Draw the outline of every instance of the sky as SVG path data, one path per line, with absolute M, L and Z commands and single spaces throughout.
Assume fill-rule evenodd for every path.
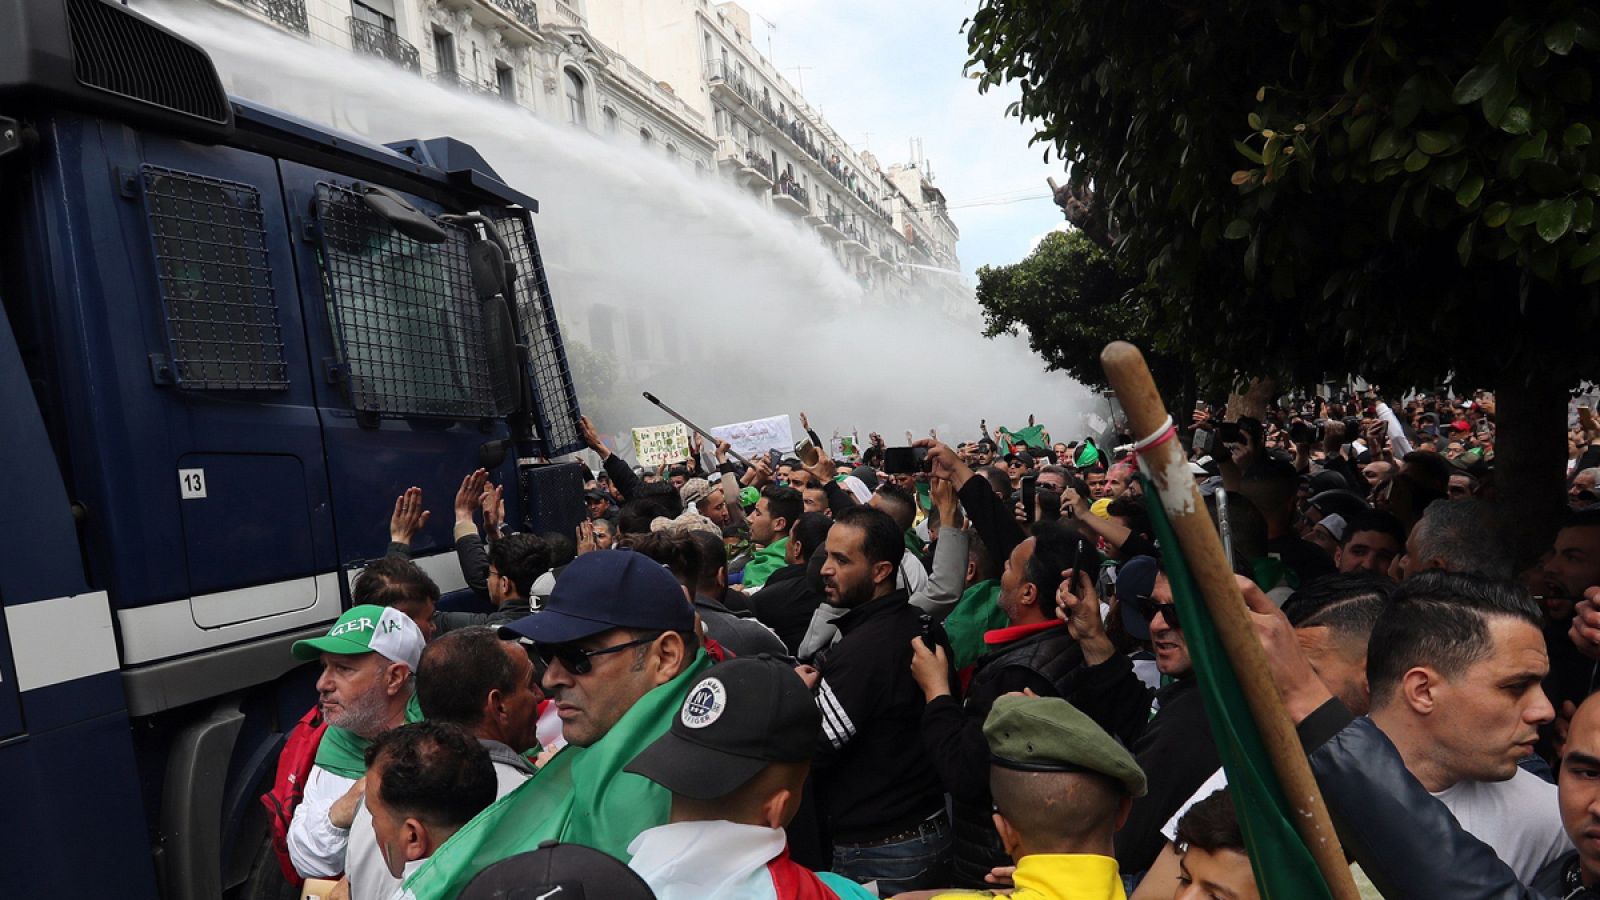
M 1064 225 L 1061 213 L 1048 198 L 1047 176 L 1065 180 L 1061 162 L 1043 162 L 1044 146 L 1029 146 L 1032 130 L 1004 111 L 1019 93 L 1009 85 L 979 95 L 976 81 L 961 74 L 968 55 L 961 23 L 978 7 L 974 0 L 738 0 L 751 14 L 752 41 L 765 52 L 770 35 L 772 60 L 791 83 L 802 84 L 806 98 L 854 148 L 871 150 L 883 165 L 910 160 L 909 139 L 922 138 L 924 155 L 931 163 L 936 186 L 943 191 L 961 235 L 958 250 L 963 271 L 973 283 L 979 266 L 1016 263 L 1047 233 Z

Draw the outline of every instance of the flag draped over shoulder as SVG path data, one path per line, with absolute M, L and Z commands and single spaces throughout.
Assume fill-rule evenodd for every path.
M 420 900 L 452 899 L 477 872 L 495 862 L 515 854 L 536 849 L 539 843 L 549 840 L 582 844 L 626 861 L 628 845 L 642 830 L 667 823 L 671 793 L 641 776 L 623 771 L 623 767 L 668 729 L 689 687 L 712 662 L 703 650 L 674 680 L 653 689 L 636 702 L 604 737 L 588 747 L 568 747 L 551 759 L 535 776 L 479 814 L 452 837 L 404 883 L 405 897 Z
M 974 663 L 985 651 L 984 634 L 990 630 L 1005 627 L 1011 623 L 998 605 L 997 599 L 1000 591 L 999 579 L 987 579 L 966 589 L 944 621 L 943 626 L 950 642 L 955 668 L 959 671 Z
M 1177 538 L 1153 484 L 1146 480 L 1144 490 L 1164 570 L 1168 576 L 1182 629 L 1243 833 L 1261 896 L 1266 900 L 1331 900 L 1332 895 L 1314 859 L 1291 820 L 1292 813 L 1235 672 L 1208 609 L 1187 567 Z
M 1001 427 L 999 432 L 1007 452 L 1012 452 L 1025 447 L 1029 449 L 1044 450 L 1049 449 L 1045 436 L 1044 426 L 1040 425 L 1032 425 L 1015 431 Z
M 351 779 L 360 779 L 366 774 L 365 753 L 372 742 L 342 728 L 330 725 L 319 744 L 314 764 L 336 775 Z M 405 708 L 405 723 L 421 722 L 423 716 L 414 691 Z

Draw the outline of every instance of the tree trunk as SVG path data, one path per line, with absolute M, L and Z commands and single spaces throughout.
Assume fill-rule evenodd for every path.
M 1496 452 L 1494 467 L 1495 499 L 1519 571 L 1537 560 L 1551 545 L 1565 512 L 1566 433 L 1568 386 L 1545 372 L 1510 370 L 1503 373 L 1495 392 Z

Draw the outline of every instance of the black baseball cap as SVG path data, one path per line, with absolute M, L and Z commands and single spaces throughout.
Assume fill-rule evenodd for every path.
M 610 494 L 602 490 L 597 488 L 587 490 L 584 495 L 586 500 L 611 500 Z
M 821 732 L 821 715 L 808 688 L 789 663 L 765 656 L 729 659 L 708 669 L 689 691 L 678 715 L 667 733 L 647 747 L 626 766 L 625 770 L 645 777 L 678 794 L 699 800 L 713 800 L 729 795 L 773 762 L 799 762 L 811 759 Z
M 564 900 L 655 900 L 655 894 L 644 880 L 625 864 L 601 851 L 576 844 L 544 841 L 535 850 L 514 855 L 491 864 L 472 878 L 458 896 L 458 900 L 541 900 L 546 897 Z
M 615 628 L 687 632 L 694 631 L 694 612 L 676 578 L 667 569 L 645 555 L 628 550 L 596 550 L 577 557 L 562 572 L 541 610 L 503 626 L 500 633 L 506 637 L 526 637 L 537 643 L 556 644 L 572 642 Z

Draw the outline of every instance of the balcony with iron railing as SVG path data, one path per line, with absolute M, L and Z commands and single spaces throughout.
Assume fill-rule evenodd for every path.
M 528 29 L 535 32 L 539 30 L 539 20 L 537 8 L 534 0 L 488 0 L 491 4 Z
M 729 64 L 719 61 L 713 61 L 708 64 L 707 78 L 714 96 L 726 103 L 752 111 L 756 110 L 758 100 L 752 87 Z
M 835 209 L 831 209 L 824 214 L 819 216 L 808 217 L 808 221 L 812 221 L 821 237 L 830 242 L 835 242 L 843 239 L 844 235 L 842 228 L 844 220 L 842 213 Z
M 389 29 L 352 16 L 347 21 L 354 49 L 359 52 L 385 59 L 397 65 L 415 72 L 420 72 L 420 57 L 418 49 Z
M 798 216 L 803 216 L 810 210 L 809 193 L 786 173 L 775 183 L 772 189 L 774 206 Z
M 746 150 L 736 176 L 742 185 L 759 193 L 774 187 L 773 165 L 762 155 Z
M 238 5 L 257 12 L 278 25 L 301 34 L 309 34 L 307 12 L 304 0 L 234 0 Z

